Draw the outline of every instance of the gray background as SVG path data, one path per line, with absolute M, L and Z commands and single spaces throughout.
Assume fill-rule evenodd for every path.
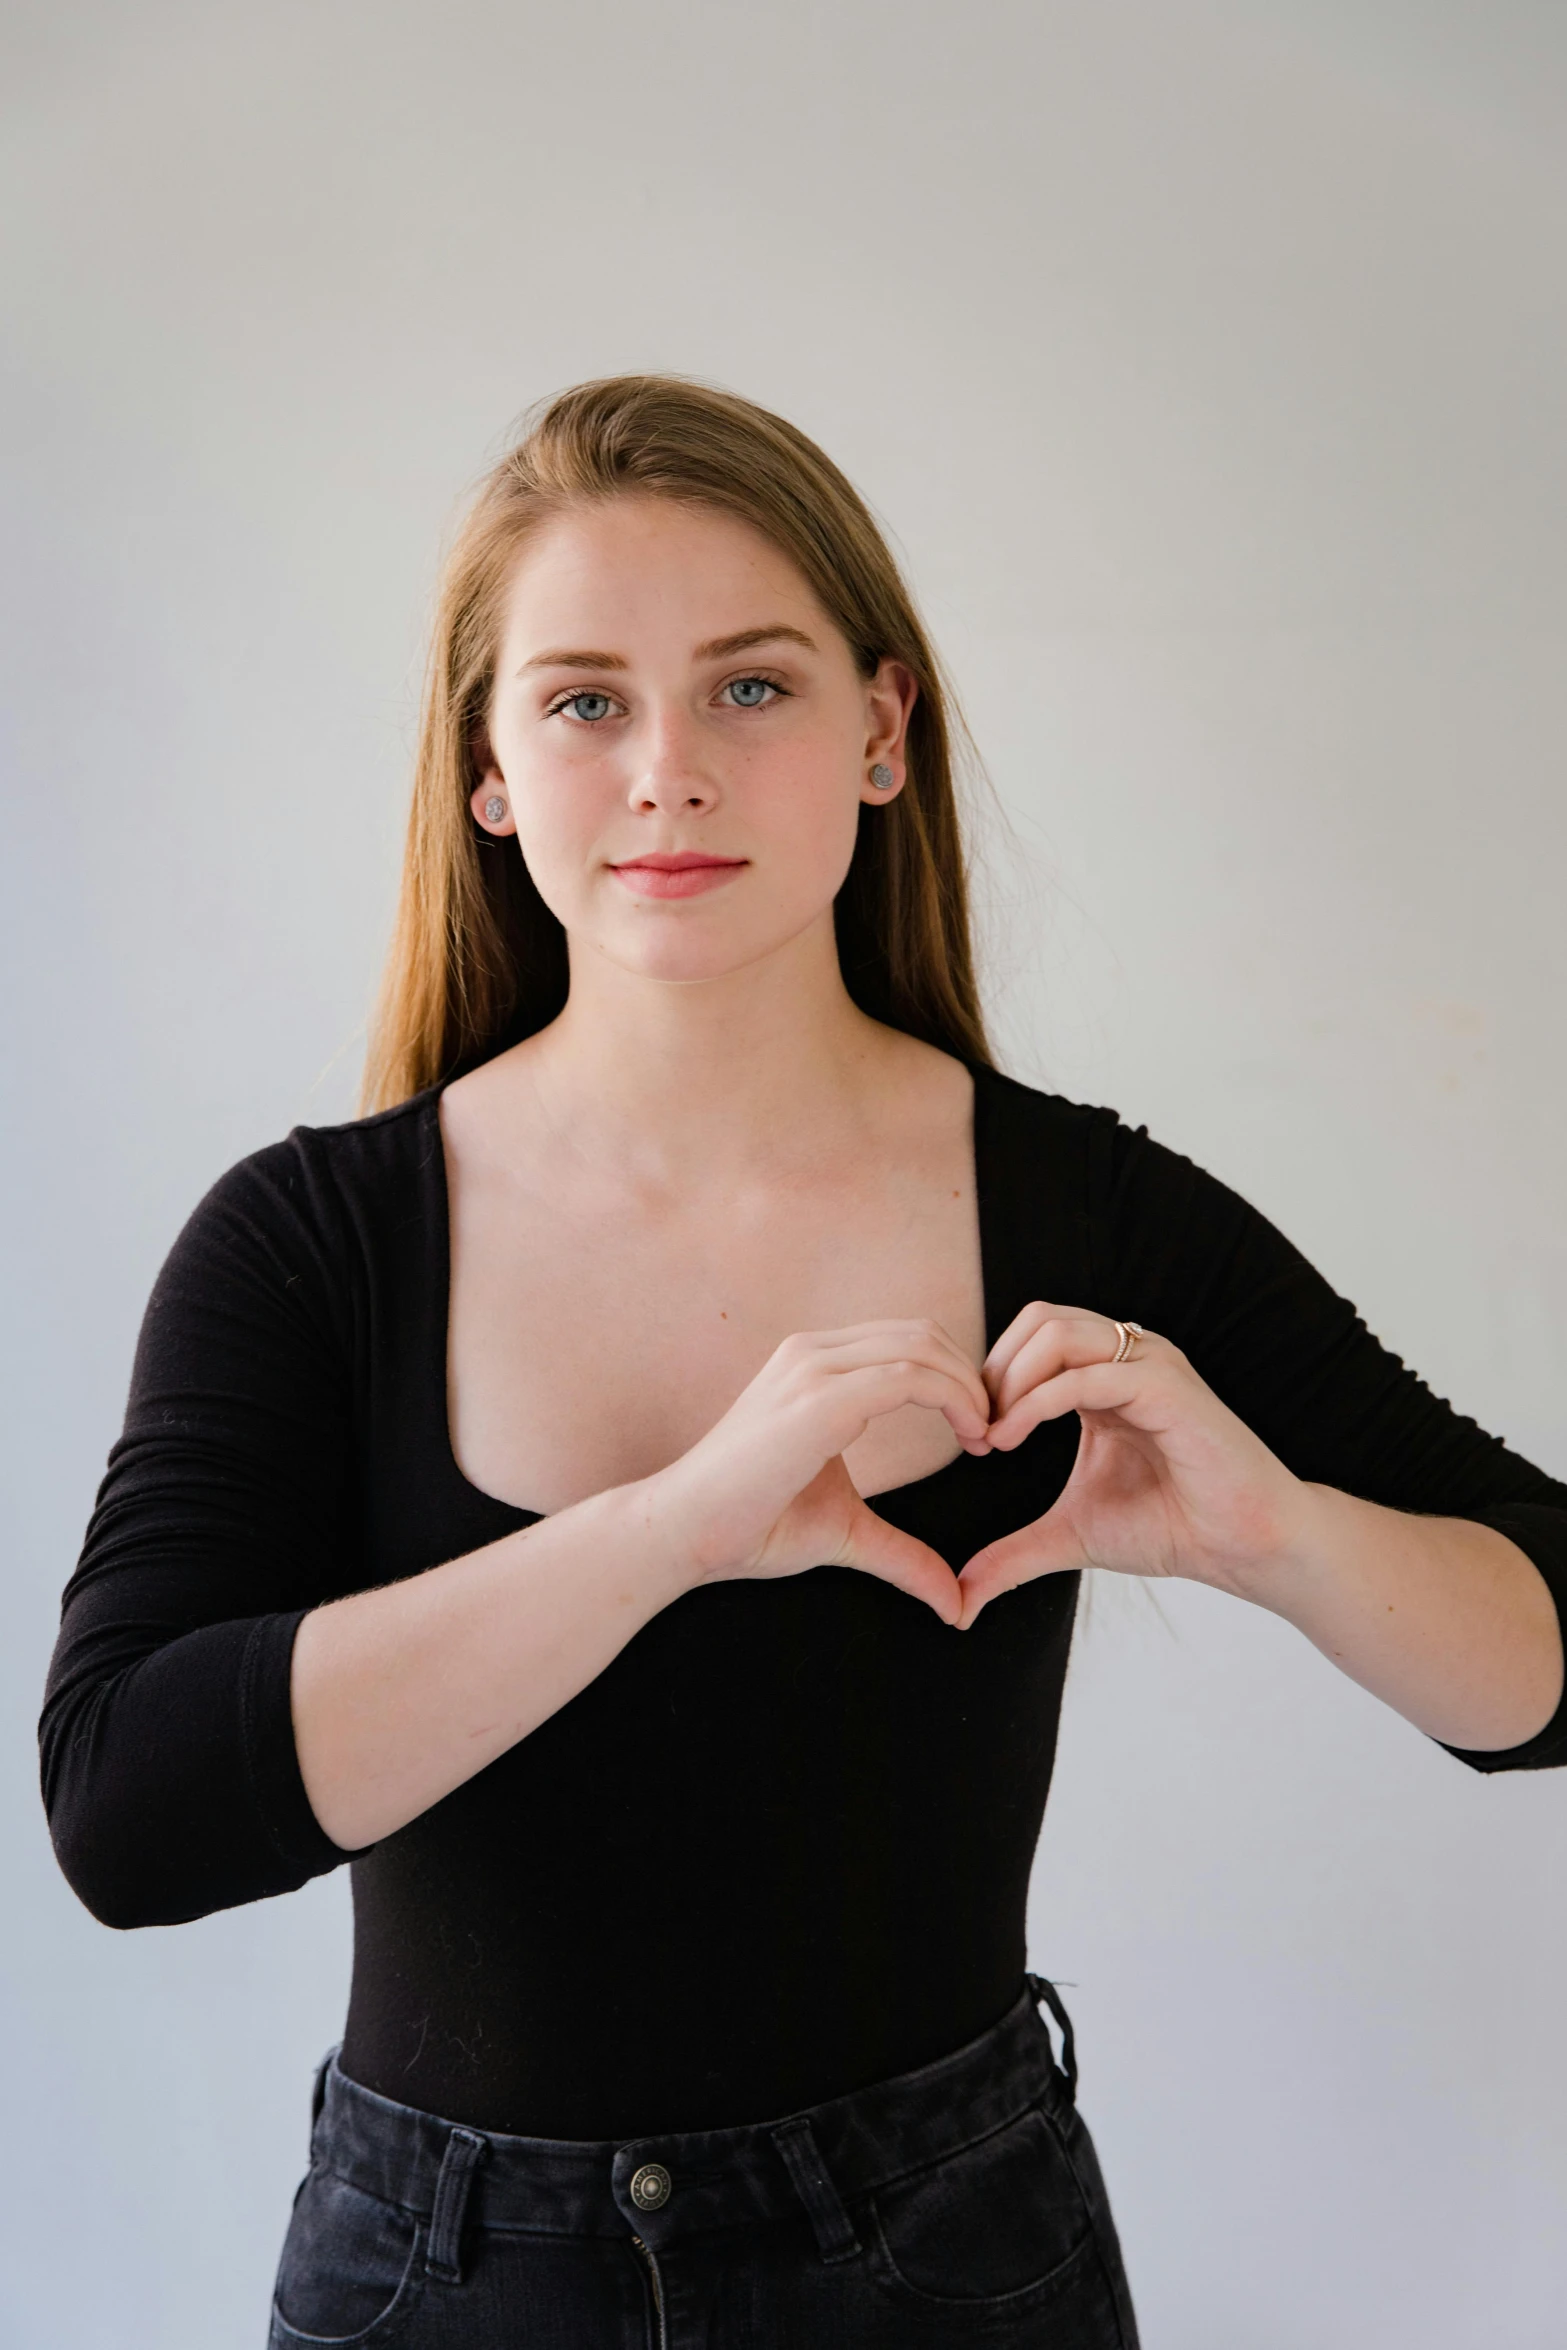
M 117 1420 L 140 1306 L 176 1226 L 217 1171 L 295 1122 L 347 1115 L 395 871 L 423 626 L 438 551 L 468 484 L 527 400 L 589 373 L 670 365 L 773 403 L 824 441 L 896 528 L 1012 827 L 984 821 L 992 994 L 1014 1069 L 1144 1120 L 1261 1203 L 1435 1384 L 1559 1473 L 1567 1472 L 1567 1116 L 1563 1109 L 1564 233 L 1567 18 L 1520 0 L 1028 0 L 649 5 L 625 0 L 114 7 L 9 0 L 3 94 L 4 895 L 7 1202 L 4 2074 L 0 2339 L 33 2350 L 219 2350 L 260 2341 L 269 2276 L 304 2147 L 310 2065 L 338 2027 L 350 1944 L 344 1886 L 128 1938 L 96 1927 L 54 1873 L 34 1793 L 32 1723 L 57 1602 Z M 1033 1962 L 1074 1985 L 1086 2085 L 1152 2350 L 1560 2350 L 1567 2296 L 1562 1785 L 1474 1778 L 1339 1677 L 1282 1624 L 1209 1593 L 1096 1592 L 1070 1684 L 1059 1777 L 1035 1881 Z

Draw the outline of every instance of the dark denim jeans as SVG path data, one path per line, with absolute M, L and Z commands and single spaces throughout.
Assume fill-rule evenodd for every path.
M 776 2122 L 610 2143 L 557 2141 L 481 2133 L 385 2099 L 348 2080 L 329 2057 L 318 2077 L 310 2169 L 297 2196 L 279 2270 L 269 2350 L 329 2344 L 408 2350 L 955 2350 L 1137 2350 L 1135 2321 L 1097 2159 L 1075 2105 L 1071 2028 L 1051 1987 L 1034 1977 L 998 2026 L 944 2060 Z M 1064 2034 L 1060 2066 L 1036 2006 L 1043 1998 Z

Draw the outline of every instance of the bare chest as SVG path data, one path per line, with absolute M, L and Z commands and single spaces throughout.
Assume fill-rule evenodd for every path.
M 883 1318 L 934 1316 L 978 1363 L 985 1349 L 985 1321 L 974 1168 L 966 1138 L 955 1136 L 907 1164 L 868 1169 L 851 1186 L 800 1186 L 652 1206 L 596 1184 L 552 1182 L 548 1169 L 465 1168 L 448 1157 L 452 1258 L 448 1343 L 448 1406 L 453 1452 L 469 1481 L 516 1506 L 548 1513 L 667 1465 L 706 1433 L 789 1333 Z M 845 1457 L 853 1481 L 867 1495 L 917 1479 L 945 1465 L 960 1449 L 945 1419 L 911 1407 L 876 1420 Z

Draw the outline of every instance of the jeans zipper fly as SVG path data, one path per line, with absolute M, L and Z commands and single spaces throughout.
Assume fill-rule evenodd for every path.
M 661 2280 L 656 2258 L 641 2236 L 633 2235 L 631 2240 L 647 2269 L 652 2293 L 656 2323 L 656 2350 L 667 2350 L 667 2336 Z

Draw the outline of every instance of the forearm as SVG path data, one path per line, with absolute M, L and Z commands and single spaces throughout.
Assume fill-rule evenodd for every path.
M 1472 1750 L 1505 1750 L 1534 1736 L 1553 1717 L 1563 1689 L 1563 1651 L 1555 1605 L 1543 1577 L 1519 1547 L 1494 1529 L 1468 1520 L 1416 1516 L 1374 1505 L 1322 1485 L 1301 1486 L 1299 1521 L 1286 1548 L 1246 1578 L 1242 1594 L 1291 1622 L 1340 1668 L 1431 1737 Z
M 347 1850 L 361 1849 L 403 1826 L 504 1753 L 596 1678 L 635 1634 L 692 1581 L 658 1515 L 655 1479 L 610 1490 L 473 1553 L 400 1582 L 323 1605 L 301 1623 L 292 1656 L 291 1701 L 300 1769 L 312 1808 L 326 1834 Z

